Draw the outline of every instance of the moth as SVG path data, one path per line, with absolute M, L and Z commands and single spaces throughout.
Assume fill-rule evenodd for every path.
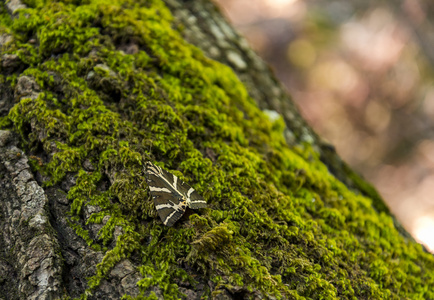
M 194 209 L 203 208 L 207 206 L 206 202 L 191 186 L 179 179 L 174 175 L 158 166 L 157 166 L 150 162 L 146 162 L 145 166 L 146 168 L 147 179 L 151 195 L 153 199 L 157 211 L 164 225 L 171 226 L 182 217 L 187 207 Z

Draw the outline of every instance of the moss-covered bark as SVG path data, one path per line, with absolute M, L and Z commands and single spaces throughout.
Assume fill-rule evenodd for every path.
M 0 5 L 1 88 L 0 113 L 0 148 L 9 154 L 0 156 L 0 182 L 2 186 L 0 213 L 1 228 L 11 228 L 14 214 L 8 207 L 7 192 L 18 199 L 25 199 L 17 186 L 11 153 L 19 153 L 29 159 L 33 172 L 28 179 L 42 186 L 46 203 L 39 205 L 49 220 L 32 233 L 35 237 L 44 237 L 51 252 L 35 256 L 27 255 L 22 260 L 47 262 L 33 265 L 30 271 L 22 272 L 26 261 L 19 261 L 20 251 L 10 243 L 10 234 L 3 230 L 0 241 L 9 251 L 0 251 L 0 281 L 26 283 L 28 288 L 22 291 L 19 284 L 0 286 L 0 297 L 8 299 L 24 299 L 38 295 L 42 297 L 80 297 L 89 299 L 176 298 L 206 298 L 363 299 L 434 299 L 434 258 L 413 241 L 399 234 L 387 210 L 374 209 L 372 200 L 353 191 L 329 173 L 314 147 L 302 139 L 292 145 L 288 141 L 289 128 L 282 118 L 272 118 L 261 110 L 230 68 L 208 58 L 198 49 L 184 41 L 179 21 L 175 23 L 170 11 L 161 0 L 124 0 L 54 1 L 28 0 L 24 4 L 14 1 Z M 192 185 L 209 202 L 209 208 L 188 213 L 170 229 L 161 224 L 147 190 L 142 164 L 148 160 L 158 164 Z M 40 281 L 33 279 L 48 265 L 52 274 L 43 294 L 39 294 Z M 17 231 L 23 233 L 36 220 L 37 213 L 21 217 Z

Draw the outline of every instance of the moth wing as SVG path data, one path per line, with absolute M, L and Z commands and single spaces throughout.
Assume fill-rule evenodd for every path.
M 190 198 L 190 203 L 189 207 L 193 209 L 206 208 L 207 206 L 207 202 L 194 190 L 191 195 Z
M 187 204 L 189 208 L 196 209 L 208 207 L 206 202 L 191 186 L 186 183 L 182 181 L 180 181 L 179 188 L 180 193 L 184 196 L 187 201 Z
M 146 172 L 150 191 L 153 198 L 156 209 L 163 223 L 168 226 L 172 226 L 175 222 L 181 218 L 186 208 L 186 203 L 182 200 L 182 196 L 177 189 L 178 179 L 176 176 L 149 162 L 146 162 Z
M 182 211 L 178 210 L 173 207 L 171 208 L 167 208 L 157 209 L 157 211 L 164 225 L 171 227 L 172 226 L 183 216 L 184 212 L 182 209 Z

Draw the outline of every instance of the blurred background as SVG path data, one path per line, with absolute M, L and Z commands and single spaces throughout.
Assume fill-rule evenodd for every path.
M 231 22 L 262 58 L 270 64 L 279 80 L 283 83 L 299 107 L 303 116 L 321 137 L 334 145 L 340 156 L 377 188 L 392 211 L 415 239 L 434 252 L 434 27 L 434 1 L 424 0 L 385 0 L 381 1 L 357 0 L 334 1 L 330 0 L 214 0 Z

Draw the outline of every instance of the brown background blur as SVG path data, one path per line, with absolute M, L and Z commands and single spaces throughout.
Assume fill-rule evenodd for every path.
M 245 36 L 257 53 L 272 66 L 276 75 L 285 86 L 299 107 L 304 117 L 322 138 L 335 145 L 339 155 L 376 187 L 385 199 L 392 211 L 415 238 L 434 252 L 434 87 L 433 83 L 434 49 L 434 30 L 430 20 L 434 21 L 434 5 L 422 0 L 386 1 L 351 0 L 339 1 L 318 0 L 314 1 L 288 0 L 214 0 L 241 34 Z

